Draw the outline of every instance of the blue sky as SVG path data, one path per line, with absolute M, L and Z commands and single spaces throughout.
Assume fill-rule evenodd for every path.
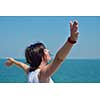
M 69 30 L 69 21 L 72 20 L 77 19 L 79 23 L 79 31 L 80 33 L 78 41 L 73 48 L 70 53 L 68 58 L 77 59 L 100 59 L 100 17 L 94 16 L 47 16 L 32 16 L 25 16 L 27 17 L 22 16 L 18 17 L 19 16 L 6 17 L 8 16 L 0 16 L 0 58 L 8 57 L 8 56 L 16 58 L 24 58 L 24 51 L 26 47 L 32 43 L 39 41 L 43 42 L 51 52 L 55 55 L 55 54 L 57 51 L 64 43 L 67 39 L 69 35 L 70 31 Z

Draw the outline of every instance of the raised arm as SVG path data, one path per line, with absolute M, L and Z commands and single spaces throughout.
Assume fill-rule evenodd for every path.
M 73 22 L 75 23 L 70 22 L 70 36 L 63 46 L 60 48 L 60 51 L 59 49 L 53 61 L 45 67 L 46 68 L 41 69 L 40 73 L 41 75 L 40 74 L 41 78 L 48 78 L 58 69 L 61 64 L 65 59 L 69 53 L 71 49 L 72 48 L 74 43 L 76 43 L 78 36 L 79 33 L 77 32 L 78 28 L 78 22 L 76 21 Z
M 6 58 L 8 59 L 5 64 L 6 66 L 10 66 L 14 64 L 21 68 L 27 73 L 29 68 L 28 65 L 25 64 L 21 62 L 9 57 L 10 58 Z

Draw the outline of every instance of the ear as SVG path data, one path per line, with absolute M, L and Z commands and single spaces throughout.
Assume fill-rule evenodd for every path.
M 46 56 L 47 52 L 47 49 L 44 49 L 44 53 Z
M 44 50 L 44 56 L 46 56 L 46 52 L 47 52 L 45 48 Z
M 44 55 L 43 60 L 47 60 L 47 49 L 44 49 Z
M 44 53 L 48 50 L 44 49 Z

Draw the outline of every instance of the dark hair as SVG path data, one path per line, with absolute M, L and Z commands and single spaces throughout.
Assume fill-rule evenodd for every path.
M 27 62 L 30 66 L 29 72 L 36 70 L 41 63 L 42 62 L 42 58 L 44 58 L 44 49 L 46 49 L 46 48 L 43 43 L 39 42 L 34 44 L 33 44 L 26 48 L 25 53 L 26 60 Z

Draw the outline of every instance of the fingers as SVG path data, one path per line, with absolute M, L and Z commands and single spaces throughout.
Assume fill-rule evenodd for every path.
M 11 66 L 13 64 L 12 59 L 11 57 L 6 57 L 7 60 L 4 64 L 7 66 Z
M 71 37 L 75 42 L 77 40 L 79 32 L 78 31 L 78 21 L 76 19 L 74 22 L 70 21 L 70 33 Z
M 70 21 L 70 27 L 72 30 L 73 27 L 78 25 L 78 21 L 76 19 L 74 22 Z
M 7 66 L 10 66 L 9 63 L 10 62 L 3 63 Z
M 74 22 L 70 21 L 70 29 L 71 33 L 76 33 L 78 29 L 78 21 L 76 19 Z
M 12 62 L 8 61 L 4 63 L 5 65 L 9 67 L 10 66 L 13 64 Z
M 78 26 L 74 26 L 73 29 L 73 33 L 76 33 L 78 29 Z
M 78 28 L 78 21 L 75 20 L 73 26 L 73 31 L 76 32 L 77 32 Z
M 78 21 L 76 20 L 75 19 L 73 26 L 76 25 L 78 25 Z

